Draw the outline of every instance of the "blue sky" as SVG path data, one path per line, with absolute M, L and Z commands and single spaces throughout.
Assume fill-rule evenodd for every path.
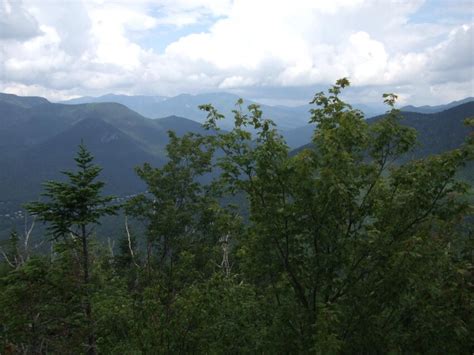
M 432 0 L 430 1 L 425 1 L 419 9 L 414 14 L 410 16 L 410 21 L 416 23 L 420 23 L 433 22 L 453 24 L 455 25 L 461 23 L 468 23 L 473 21 L 473 6 L 472 1 L 466 0 Z
M 202 24 L 200 23 L 182 27 L 178 27 L 171 25 L 165 25 L 142 34 L 136 34 L 135 40 L 141 47 L 154 50 L 157 53 L 163 53 L 168 45 L 178 40 L 182 37 L 195 33 L 205 32 L 209 30 L 209 29 L 213 22 L 207 22 Z M 133 34 L 131 34 L 130 38 L 134 38 Z
M 474 47 L 473 31 L 474 1 L 460 0 L 227 0 L 1 0 L 0 11 L 0 91 L 26 95 L 38 95 L 57 100 L 80 96 L 113 93 L 174 96 L 180 93 L 230 92 L 271 104 L 301 104 L 309 101 L 314 92 L 328 86 L 340 77 L 348 76 L 353 85 L 347 96 L 353 102 L 372 103 L 379 102 L 383 92 L 398 92 L 402 104 L 438 104 L 474 95 Z

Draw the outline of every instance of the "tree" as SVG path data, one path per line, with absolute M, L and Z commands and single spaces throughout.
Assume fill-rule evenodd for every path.
M 275 325 L 268 330 L 276 349 L 291 352 L 309 349 L 321 352 L 360 352 L 396 350 L 422 352 L 436 349 L 449 352 L 468 348 L 469 304 L 466 300 L 469 264 L 459 260 L 459 247 L 463 238 L 459 230 L 469 212 L 469 205 L 463 197 L 469 187 L 455 180 L 457 170 L 472 158 L 472 144 L 444 154 L 402 164 L 406 154 L 414 148 L 416 136 L 413 130 L 402 125 L 400 112 L 393 107 L 397 96 L 390 94 L 383 95 L 390 108 L 385 117 L 370 125 L 362 114 L 340 99 L 340 93 L 350 82 L 342 78 L 328 92 L 315 94 L 310 122 L 317 125 L 311 147 L 291 155 L 283 139 L 257 106 L 250 105 L 248 114 L 235 110 L 235 128 L 230 132 L 221 132 L 216 139 L 217 147 L 225 153 L 217 162 L 222 180 L 229 191 L 245 192 L 250 204 L 250 215 L 247 230 L 239 240 L 238 255 L 245 280 L 253 284 L 274 305 L 271 316 Z M 201 107 L 209 113 L 206 127 L 218 130 L 217 121 L 222 118 L 210 104 Z M 456 284 L 460 301 L 457 305 L 449 299 Z M 256 140 L 245 128 L 254 129 Z
M 39 220 L 49 223 L 49 233 L 56 242 L 55 252 L 48 256 L 32 255 L 16 267 L 7 267 L 18 253 L 15 234 L 0 272 L 0 339 L 6 349 L 27 352 L 81 352 L 87 335 L 87 352 L 122 353 L 245 352 L 290 353 L 431 353 L 471 353 L 474 322 L 472 296 L 472 197 L 465 196 L 470 186 L 457 180 L 458 171 L 474 157 L 474 135 L 459 149 L 417 160 L 408 159 L 416 142 L 415 132 L 403 125 L 403 118 L 395 106 L 396 95 L 383 95 L 389 109 L 384 118 L 370 122 L 339 97 L 349 81 L 341 78 L 327 93 L 316 93 L 310 120 L 315 126 L 312 145 L 291 153 L 271 120 L 265 119 L 258 105 L 250 105 L 244 113 L 238 100 L 233 130 L 219 131 L 218 120 L 223 117 L 210 105 L 201 106 L 209 114 L 205 126 L 213 131 L 209 135 L 189 134 L 179 137 L 170 132 L 169 161 L 158 169 L 146 164 L 136 170 L 147 186 L 147 192 L 128 200 L 126 212 L 133 220 L 125 222 L 127 237 L 119 244 L 119 255 L 91 247 L 91 235 L 101 216 L 116 212 L 109 198 L 99 196 L 104 183 L 94 182 L 101 168 L 94 166 L 90 154 L 81 145 L 77 159 L 79 172 L 66 174 L 68 182 L 46 182 L 46 201 L 28 205 Z M 241 211 L 231 208 L 231 202 L 242 204 Z
M 209 278 L 217 272 L 221 274 L 220 265 L 222 254 L 219 239 L 227 234 L 231 234 L 241 226 L 241 222 L 230 210 L 221 208 L 213 187 L 207 184 L 212 166 L 213 146 L 212 137 L 189 134 L 179 137 L 170 132 L 170 142 L 167 147 L 169 161 L 163 167 L 155 168 L 147 164 L 137 169 L 137 174 L 147 185 L 147 193 L 136 196 L 126 204 L 126 213 L 145 224 L 145 240 L 146 250 L 144 264 L 145 277 L 140 281 L 145 289 L 140 297 L 145 305 L 141 318 L 144 322 L 141 335 L 145 337 L 150 348 L 142 348 L 142 352 L 152 352 L 156 349 L 164 349 L 168 352 L 182 352 L 188 350 L 182 337 L 183 329 L 195 327 L 194 322 L 185 323 L 194 310 L 187 312 L 186 308 L 197 303 L 187 298 L 191 287 L 206 283 Z M 187 314 L 182 320 L 185 324 L 179 324 L 178 315 L 182 313 Z M 188 304 L 181 311 L 180 301 Z
M 53 240 L 61 240 L 69 247 L 73 249 L 79 249 L 82 267 L 82 284 L 85 291 L 83 305 L 84 312 L 88 325 L 88 353 L 92 354 L 96 352 L 93 318 L 92 314 L 90 288 L 91 277 L 90 273 L 89 242 L 95 227 L 103 216 L 115 214 L 119 206 L 114 206 L 109 203 L 113 200 L 113 196 L 100 196 L 105 183 L 96 180 L 102 169 L 92 163 L 93 157 L 87 150 L 85 145 L 81 142 L 76 158 L 77 172 L 66 171 L 62 173 L 68 178 L 68 182 L 49 181 L 44 184 L 45 191 L 44 195 L 48 200 L 44 202 L 34 202 L 27 205 L 26 209 L 41 221 L 48 223 L 49 234 Z

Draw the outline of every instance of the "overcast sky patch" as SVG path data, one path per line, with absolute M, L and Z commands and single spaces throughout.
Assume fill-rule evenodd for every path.
M 55 100 L 88 95 L 96 96 L 111 92 L 117 93 L 173 96 L 182 93 L 228 91 L 250 98 L 269 102 L 303 103 L 309 101 L 315 89 L 324 88 L 343 76 L 349 77 L 354 86 L 349 96 L 356 102 L 379 102 L 383 92 L 398 92 L 403 100 L 412 104 L 437 104 L 474 95 L 474 48 L 473 26 L 474 6 L 472 1 L 456 0 L 337 0 L 329 1 L 307 0 L 234 0 L 118 0 L 114 1 L 100 0 L 76 1 L 2 0 L 0 11 L 0 45 L 2 58 L 0 72 L 0 90 L 25 95 L 39 95 Z

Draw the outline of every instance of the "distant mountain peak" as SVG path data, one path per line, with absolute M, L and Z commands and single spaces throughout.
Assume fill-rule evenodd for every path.
M 19 96 L 14 94 L 4 93 L 0 93 L 0 102 L 8 103 L 11 104 L 25 108 L 30 108 L 38 105 L 45 104 L 49 104 L 50 102 L 46 99 L 42 97 L 32 96 Z
M 447 104 L 442 105 L 438 105 L 432 106 L 428 105 L 418 106 L 408 105 L 401 108 L 401 111 L 421 113 L 434 113 L 441 112 L 460 105 L 474 101 L 474 97 L 468 97 L 466 98 L 461 100 L 453 101 Z

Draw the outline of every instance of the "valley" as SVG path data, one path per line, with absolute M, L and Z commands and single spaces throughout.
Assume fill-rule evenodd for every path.
M 24 97 L 8 94 L 0 94 L 0 148 L 2 152 L 0 159 L 1 168 L 0 175 L 0 236 L 6 237 L 13 226 L 18 226 L 23 223 L 24 215 L 22 204 L 40 198 L 43 182 L 61 178 L 60 172 L 74 167 L 72 157 L 79 143 L 84 142 L 94 155 L 98 164 L 103 168 L 102 177 L 107 183 L 105 191 L 123 199 L 145 190 L 143 183 L 138 178 L 134 169 L 146 162 L 154 166 L 162 166 L 167 160 L 165 149 L 169 140 L 167 132 L 171 130 L 181 136 L 186 133 L 215 134 L 201 127 L 202 118 L 195 122 L 196 116 L 205 117 L 205 113 L 198 109 L 197 105 L 214 98 L 202 96 L 195 97 L 185 96 L 180 97 L 182 108 L 175 111 L 190 115 L 194 120 L 174 115 L 152 119 L 132 110 L 137 107 L 137 102 L 148 103 L 140 109 L 150 116 L 173 112 L 161 109 L 151 112 L 156 107 L 142 97 L 128 97 L 128 101 L 121 96 L 110 95 L 99 98 L 81 98 L 65 104 L 57 104 L 40 97 Z M 456 104 L 439 107 L 448 109 L 432 113 L 424 113 L 403 111 L 403 124 L 417 129 L 419 144 L 406 159 L 417 159 L 455 149 L 463 143 L 472 130 L 464 125 L 464 120 L 474 115 L 474 102 L 468 99 Z M 295 153 L 309 147 L 315 125 L 304 124 L 309 120 L 308 107 L 298 109 L 278 107 L 265 111 L 268 107 L 262 106 L 264 116 L 272 118 L 277 111 L 276 124 L 284 138 Z M 231 102 L 237 96 L 221 95 L 220 107 L 230 112 Z M 468 165 L 459 175 L 471 181 L 472 165 Z M 301 126 L 282 130 L 279 123 L 290 122 L 299 122 Z M 222 126 L 228 129 L 231 115 L 227 115 Z M 378 121 L 383 115 L 367 119 L 369 123 Z M 167 100 L 154 98 L 153 102 L 162 103 Z M 116 99 L 121 102 L 102 102 Z M 176 102 L 168 108 L 176 107 Z

